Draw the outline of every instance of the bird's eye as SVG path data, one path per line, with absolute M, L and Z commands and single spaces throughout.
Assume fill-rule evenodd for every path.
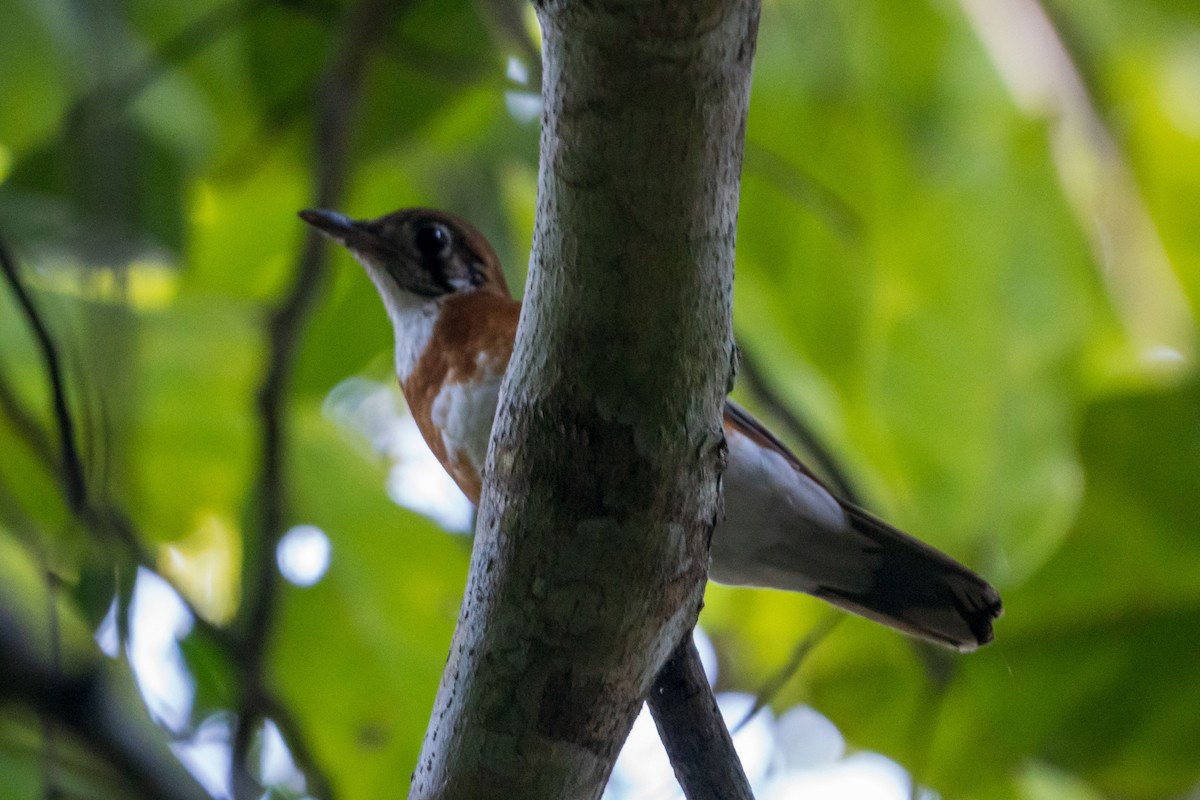
M 419 226 L 414 235 L 414 243 L 419 253 L 425 258 L 434 258 L 444 256 L 450 247 L 450 234 L 446 227 L 439 223 L 433 222 Z

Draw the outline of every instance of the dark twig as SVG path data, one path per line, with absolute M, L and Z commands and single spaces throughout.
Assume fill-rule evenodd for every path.
M 688 800 L 753 800 L 753 794 L 702 667 L 699 655 L 690 634 L 659 672 L 647 701 L 677 778 Z
M 265 162 L 264 156 L 285 141 L 287 135 L 304 119 L 311 106 L 311 86 L 300 85 L 273 101 L 261 115 L 262 121 L 255 131 L 246 134 L 244 147 L 240 145 L 214 170 L 218 176 L 239 180 L 252 173 Z M 403 69 L 420 73 L 423 78 L 446 85 L 448 91 L 454 91 L 464 86 L 478 82 L 490 67 L 490 62 L 481 68 L 475 61 L 467 61 L 433 50 L 427 45 L 404 36 L 394 25 L 379 33 L 376 48 L 380 58 Z M 304 14 L 323 27 L 331 27 L 336 20 L 328 11 L 336 12 L 335 7 L 308 2 L 288 6 L 289 10 Z M 529 86 L 540 86 L 540 72 L 529 80 Z M 497 92 L 502 82 L 496 80 Z M 540 71 L 540 54 L 537 64 Z
M 234 771 L 243 773 L 253 734 L 264 714 L 263 668 L 270 624 L 278 598 L 279 580 L 273 557 L 286 519 L 285 432 L 286 401 L 294 363 L 303 331 L 325 283 L 328 250 L 314 229 L 307 231 L 292 287 L 267 321 L 268 352 L 265 378 L 258 394 L 258 409 L 262 424 L 262 463 L 258 483 L 259 521 L 257 535 L 247 542 L 243 586 L 246 593 L 237 620 L 243 654 L 243 687 L 248 690 L 242 704 L 234 746 Z M 318 89 L 315 140 L 316 204 L 323 207 L 339 206 L 349 169 L 350 148 L 365 65 L 376 38 L 383 31 L 385 14 L 396 11 L 384 0 L 363 0 L 348 13 L 334 57 Z
M 155 557 L 143 544 L 144 538 L 124 510 L 113 505 L 103 505 L 96 507 L 88 507 L 82 519 L 89 529 L 102 531 L 124 546 L 129 557 L 141 565 L 151 569 L 156 569 Z M 186 593 L 180 590 L 171 579 L 159 573 L 160 577 L 173 588 L 192 618 L 193 631 L 207 639 L 227 653 L 232 658 L 236 657 L 240 644 L 229 631 L 210 622 L 200 614 L 188 599 Z
M 44 433 L 5 385 L 0 387 L 0 404 L 34 452 L 47 459 L 51 469 L 60 472 L 70 508 L 87 528 L 104 533 L 121 542 L 137 562 L 154 568 L 154 557 L 144 546 L 130 518 L 121 509 L 107 504 L 96 504 L 87 491 L 86 473 L 75 440 L 75 424 L 66 399 L 61 360 L 50 333 L 19 278 L 16 262 L 0 240 L 0 257 L 5 275 L 36 337 L 53 391 L 55 419 L 62 443 L 62 465 L 56 464 Z M 75 102 L 67 114 L 68 121 L 78 118 L 85 107 L 102 105 L 108 113 L 129 103 L 171 65 L 188 59 L 267 4 L 268 0 L 235 1 L 204 15 L 162 44 L 147 62 L 118 81 L 98 87 Z M 339 81 L 336 67 L 326 88 L 325 136 L 317 135 L 328 166 L 317 194 L 329 204 L 340 194 L 345 172 L 345 146 L 337 143 L 349 137 L 337 131 L 349 114 L 338 116 L 336 107 L 350 95 L 344 89 L 356 87 L 366 48 L 358 59 L 351 42 L 346 45 L 351 57 L 339 60 L 342 67 L 349 66 L 354 80 Z M 272 318 L 272 343 L 284 343 L 274 351 L 293 350 L 304 319 L 315 298 L 322 258 L 310 236 L 302 269 L 290 298 Z M 248 692 L 249 697 L 264 697 L 261 686 L 262 638 L 238 638 L 203 619 L 180 592 L 194 619 L 196 630 L 226 652 L 236 662 L 244 662 L 243 652 L 252 651 L 257 679 Z M 315 765 L 287 708 L 272 698 L 262 703 L 278 721 L 298 764 L 304 767 L 310 785 L 324 798 L 332 797 L 328 781 Z M 271 361 L 274 376 L 286 375 L 291 359 Z M 359 25 L 362 42 L 374 31 L 369 23 Z M 281 396 L 283 381 L 277 378 L 267 383 Z
M 271 0 L 234 0 L 229 3 L 212 9 L 188 24 L 175 34 L 161 43 L 140 66 L 134 68 L 118 79 L 98 85 L 75 100 L 68 110 L 65 119 L 70 123 L 84 118 L 86 109 L 99 109 L 113 117 L 170 68 L 188 59 L 234 29 L 260 9 L 268 5 Z
M 273 609 L 277 584 L 273 555 L 285 516 L 284 441 L 284 414 L 286 395 L 301 335 L 324 284 L 328 250 L 317 232 L 307 231 L 292 287 L 267 321 L 268 353 L 265 378 L 258 394 L 258 409 L 263 423 L 262 464 L 260 478 L 260 542 L 246 583 L 247 595 L 241 607 L 245 628 L 243 635 L 247 642 L 261 642 Z M 376 34 L 384 5 L 382 0 L 364 0 L 348 18 L 343 44 L 319 91 L 316 149 L 316 205 L 335 207 L 343 194 L 348 166 L 352 122 L 355 118 L 361 74 L 372 37 Z
M 114 768 L 133 792 L 128 796 L 156 800 L 209 800 L 209 796 L 176 758 L 137 698 L 131 677 L 120 674 L 110 662 L 96 662 L 86 674 L 68 676 L 23 674 L 19 669 L 4 670 L 6 677 L 17 682 L 23 698 L 30 699 L 44 717 L 52 719 L 77 736 Z
M 757 402 L 782 423 L 792 437 L 797 440 L 814 461 L 820 474 L 830 482 L 835 493 L 843 499 L 855 505 L 862 506 L 861 498 L 846 473 L 832 453 L 815 432 L 770 386 L 753 354 L 740 347 L 739 376 L 744 379 L 746 387 Z
M 122 509 L 106 502 L 100 502 L 88 492 L 86 471 L 75 445 L 75 420 L 65 397 L 65 384 L 57 348 L 45 323 L 20 279 L 20 269 L 0 236 L 0 265 L 11 290 L 21 306 L 39 347 L 46 374 L 54 396 L 54 420 L 62 447 L 62 467 L 50 456 L 49 463 L 62 479 L 63 492 L 76 519 L 89 530 L 102 534 L 121 544 L 132 559 L 153 569 L 156 561 L 146 548 L 131 519 Z M 233 652 L 233 640 L 227 632 L 209 623 L 191 607 L 183 592 L 178 592 L 193 615 L 197 630 L 228 651 Z M 32 418 L 18 406 L 13 406 L 31 428 L 29 434 L 36 441 L 47 442 L 48 438 Z
M 860 238 L 863 227 L 861 216 L 839 195 L 814 177 L 793 164 L 766 146 L 747 139 L 745 149 L 744 171 L 746 175 L 760 175 L 783 193 L 818 216 L 844 240 L 852 241 Z
M 60 467 L 68 502 L 72 510 L 77 512 L 85 506 L 87 495 L 84 471 L 74 438 L 74 425 L 68 404 L 60 357 L 57 348 L 45 323 L 20 278 L 18 267 L 2 237 L 0 237 L 0 268 L 30 327 L 45 364 L 52 392 L 53 412 L 60 435 Z
M 58 603 L 60 588 L 58 577 L 46 564 L 46 557 L 44 553 L 39 553 L 38 558 L 42 572 L 46 582 L 46 618 L 48 629 L 50 668 L 53 675 L 60 675 L 62 671 L 62 647 Z M 49 796 L 54 792 L 59 792 L 54 766 L 58 749 L 58 730 L 54 720 L 48 714 L 40 713 L 42 740 L 41 769 L 44 792 Z
M 274 721 L 287 745 L 295 765 L 305 775 L 307 794 L 321 800 L 328 800 L 334 796 L 334 791 L 328 779 L 320 769 L 314 755 L 308 747 L 300 725 L 289 707 L 273 694 L 266 693 L 261 697 L 263 714 Z
M 57 588 L 53 577 L 49 576 L 44 588 L 46 607 L 14 601 L 12 585 L 0 581 L 0 603 L 6 612 L 0 615 L 0 703 L 16 697 L 32 706 L 46 720 L 79 737 L 120 775 L 131 792 L 126 796 L 159 800 L 206 800 L 208 796 L 169 749 L 168 744 L 139 701 L 133 678 L 120 664 L 103 658 L 91 643 L 60 639 L 58 628 Z M 53 745 L 44 742 L 46 759 L 54 758 Z
M 831 632 L 844 617 L 844 613 L 835 609 L 828 609 L 825 615 L 809 633 L 798 643 L 787 663 L 758 690 L 752 707 L 734 727 L 735 732 L 744 727 L 760 711 L 771 703 L 782 689 L 798 671 L 806 659 Z

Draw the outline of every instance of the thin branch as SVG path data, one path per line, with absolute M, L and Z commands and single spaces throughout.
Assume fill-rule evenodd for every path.
M 744 378 L 746 387 L 759 404 L 766 408 L 770 414 L 783 424 L 792 437 L 796 439 L 816 463 L 819 473 L 829 480 L 836 494 L 853 505 L 864 506 L 852 482 L 831 451 L 807 422 L 790 407 L 770 385 L 757 361 L 749 351 L 740 347 L 739 377 Z
M 48 462 L 61 479 L 63 491 L 71 511 L 79 522 L 87 529 L 121 545 L 131 559 L 144 566 L 155 569 L 155 560 L 128 514 L 118 506 L 102 501 L 85 491 L 87 484 L 86 472 L 74 442 L 75 420 L 65 397 L 65 384 L 57 349 L 49 330 L 20 279 L 20 268 L 0 237 L 0 265 L 10 289 L 17 299 L 38 344 L 47 378 L 55 397 L 54 419 L 58 436 L 63 445 L 63 467 L 56 463 L 52 455 L 48 455 Z M 209 622 L 194 609 L 184 592 L 175 589 L 193 617 L 196 631 L 208 638 L 232 656 L 236 656 L 237 644 L 229 632 Z M 36 441 L 48 442 L 48 438 L 28 413 L 15 404 L 16 411 L 31 426 L 29 434 Z
M 155 571 L 176 593 L 193 620 L 193 631 L 208 639 L 225 652 L 232 660 L 236 660 L 241 643 L 226 629 L 215 625 L 198 612 L 185 593 L 170 579 L 158 572 L 155 558 L 143 544 L 145 537 L 139 533 L 131 518 L 119 507 L 110 504 L 88 509 L 82 520 L 90 529 L 104 532 L 113 539 L 123 544 L 129 556 L 139 564 Z
M 59 634 L 56 599 L 57 591 L 53 577 L 48 575 L 45 591 L 46 610 L 40 613 L 35 606 L 12 602 L 12 597 L 4 597 L 5 613 L 0 615 L 0 702 L 14 697 L 31 704 L 44 720 L 51 720 L 77 735 L 127 782 L 133 796 L 150 800 L 207 800 L 208 796 L 171 751 L 164 737 L 139 700 L 132 676 L 115 662 L 104 659 L 90 642 L 64 643 Z M 47 743 L 44 755 L 49 759 L 53 744 Z
M 261 697 L 263 714 L 274 721 L 287 745 L 296 767 L 305 775 L 307 794 L 321 800 L 330 800 L 335 794 L 329 779 L 320 768 L 314 755 L 307 745 L 302 729 L 291 710 L 280 698 L 268 692 Z
M 328 251 L 318 232 L 307 232 L 292 287 L 267 321 L 268 351 L 266 376 L 258 394 L 258 408 L 263 427 L 260 485 L 260 537 L 256 562 L 251 567 L 254 573 L 244 585 L 248 593 L 242 605 L 243 635 L 248 642 L 261 641 L 273 610 L 277 585 L 273 556 L 285 514 L 284 437 L 286 395 L 304 327 L 324 285 Z M 381 0 L 363 0 L 347 21 L 345 36 L 337 58 L 325 78 L 319 94 L 315 149 L 316 173 L 316 204 L 325 207 L 337 205 L 344 191 L 348 165 L 352 123 L 355 117 L 363 67 L 385 5 Z
M 284 142 L 287 135 L 304 119 L 311 106 L 311 86 L 301 85 L 284 94 L 267 107 L 257 128 L 244 136 L 244 144 L 240 144 L 213 170 L 216 176 L 233 180 L 243 180 L 267 162 L 265 155 Z M 488 76 L 471 62 L 458 60 L 429 49 L 427 45 L 403 38 L 393 25 L 391 30 L 382 32 L 383 46 L 377 46 L 380 58 L 402 69 L 417 72 L 424 78 L 445 85 L 448 91 L 455 91 Z M 310 17 L 323 26 L 329 28 L 332 21 L 312 4 L 288 8 L 310 13 Z M 533 62 L 536 67 L 529 81 L 530 86 L 540 85 L 540 56 Z M 505 84 L 497 78 L 495 82 L 497 93 Z
M 120 542 L 139 563 L 153 567 L 153 560 L 144 548 L 132 522 L 123 511 L 107 504 L 99 504 L 87 491 L 87 475 L 75 442 L 76 421 L 66 399 L 65 381 L 58 350 L 49 329 L 21 280 L 20 268 L 0 235 L 0 268 L 25 317 L 38 346 L 46 376 L 53 395 L 54 419 L 60 443 L 61 462 L 55 462 L 53 456 L 48 456 L 52 469 L 60 478 L 68 506 L 76 518 L 89 529 L 108 534 Z M 21 408 L 15 397 L 4 399 L 11 392 L 0 382 L 0 403 L 18 428 L 29 428 L 22 435 L 28 439 L 35 451 L 49 451 L 48 438 L 28 412 Z
M 771 703 L 782 689 L 794 676 L 809 656 L 825 639 L 845 616 L 844 612 L 836 609 L 829 609 L 817 624 L 797 645 L 787 663 L 758 690 L 752 707 L 734 727 L 735 732 L 742 729 L 754 716 Z
M 41 713 L 56 720 L 79 737 L 118 772 L 136 792 L 133 796 L 150 800 L 209 800 L 209 795 L 174 756 L 158 728 L 138 701 L 130 677 L 119 678 L 110 664 L 97 662 L 90 672 L 78 677 L 55 677 L 41 682 L 25 695 L 33 698 Z
M 257 535 L 248 542 L 243 584 L 245 594 L 237 622 L 243 653 L 242 665 L 243 687 L 249 690 L 243 701 L 234 746 L 234 772 L 244 772 L 253 732 L 263 716 L 263 674 L 269 629 L 279 595 L 279 578 L 273 557 L 286 520 L 286 402 L 294 364 L 301 342 L 302 334 L 325 283 L 328 250 L 316 230 L 308 230 L 291 288 L 265 324 L 268 341 L 265 378 L 258 394 L 258 410 L 262 425 L 262 462 L 258 483 L 259 521 Z M 386 14 L 396 12 L 386 0 L 363 0 L 348 13 L 335 56 L 321 83 L 317 99 L 315 147 L 316 204 L 325 208 L 339 205 L 349 172 L 350 148 L 365 66 L 376 37 L 383 31 Z
M 703 669 L 698 652 L 690 634 L 662 668 L 653 685 L 647 702 L 677 778 L 688 800 L 752 800 L 753 794 Z
M 236 0 L 212 9 L 191 22 L 158 46 L 142 63 L 119 78 L 95 87 L 80 96 L 71 104 L 64 118 L 67 125 L 86 117 L 85 110 L 99 109 L 110 115 L 117 114 L 170 68 L 190 58 L 233 30 L 256 12 L 270 4 L 271 0 Z
M 75 423 L 68 407 L 60 357 L 48 330 L 20 280 L 16 263 L 0 240 L 0 259 L 7 279 L 36 337 L 54 395 L 55 420 L 62 443 L 62 467 L 55 463 L 46 436 L 5 385 L 0 385 L 0 405 L 28 444 L 60 474 L 70 508 L 86 527 L 117 539 L 138 563 L 154 568 L 154 560 L 127 514 L 111 504 L 98 504 L 88 496 L 85 469 L 75 442 Z M 102 106 L 109 112 L 132 101 L 171 65 L 188 59 L 269 3 L 265 0 L 236 1 L 212 10 L 163 43 L 146 63 L 118 81 L 99 87 L 75 101 L 65 119 L 78 119 L 84 108 Z M 347 40 L 325 86 L 323 127 L 318 134 L 318 156 L 324 156 L 326 169 L 319 171 L 319 202 L 332 205 L 343 189 L 348 136 L 346 124 L 368 47 L 356 48 L 355 43 L 365 44 L 375 32 L 372 21 L 383 4 L 366 2 L 373 12 L 350 17 L 355 31 Z M 273 352 L 285 356 L 272 361 L 262 395 L 281 397 L 301 328 L 316 297 L 324 261 L 314 237 L 310 235 L 293 292 L 273 316 L 269 325 Z M 253 663 L 253 682 L 244 687 L 249 698 L 262 698 L 261 669 L 264 637 L 251 635 L 239 638 L 205 620 L 191 605 L 185 594 L 176 590 L 193 616 L 196 632 L 210 639 L 236 663 Z M 310 784 L 325 798 L 332 797 L 328 781 L 313 762 L 289 711 L 275 698 L 261 702 L 279 722 L 299 763 L 303 766 Z M 280 446 L 279 403 L 275 403 L 272 415 L 276 422 L 267 438 L 277 458 L 267 460 L 278 471 Z M 257 605 L 266 620 L 273 602 Z M 276 511 L 270 518 L 278 520 L 283 516 Z M 273 403 L 259 401 L 264 410 Z M 265 529 L 278 531 L 277 523 Z
M 862 218 L 851 205 L 833 190 L 771 149 L 752 140 L 747 140 L 744 167 L 745 175 L 760 175 L 786 196 L 813 212 L 844 240 L 855 241 L 861 238 L 864 225 Z
M 48 630 L 50 665 L 53 674 L 58 675 L 62 670 L 62 654 L 61 631 L 58 609 L 60 585 L 57 575 L 47 566 L 45 553 L 38 553 L 39 565 L 46 583 L 46 607 Z M 44 791 L 47 797 L 51 797 L 59 791 L 55 778 L 54 763 L 57 750 L 58 730 L 53 719 L 47 713 L 39 713 L 42 733 L 41 771 Z
M 68 404 L 60 357 L 57 348 L 45 323 L 20 278 L 18 265 L 0 236 L 0 268 L 31 329 L 45 365 L 52 393 L 53 413 L 60 435 L 61 476 L 64 482 L 68 502 L 72 510 L 77 512 L 84 507 L 87 499 L 86 485 L 83 467 L 74 438 L 74 424 Z

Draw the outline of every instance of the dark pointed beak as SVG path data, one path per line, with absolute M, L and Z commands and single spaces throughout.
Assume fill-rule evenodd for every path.
M 360 229 L 360 224 L 344 214 L 324 209 L 307 209 L 297 212 L 300 218 L 331 238 L 345 246 L 352 246 L 355 235 Z

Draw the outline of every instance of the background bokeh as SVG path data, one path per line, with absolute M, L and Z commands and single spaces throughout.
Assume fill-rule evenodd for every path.
M 716 686 L 737 721 L 759 693 L 771 702 L 739 735 L 762 797 L 909 797 L 908 781 L 944 798 L 1190 798 L 1200 791 L 1200 432 L 1196 310 L 1200 295 L 1200 6 L 1191 0 L 765 0 L 745 151 L 734 322 L 746 359 L 736 396 L 796 446 L 815 435 L 862 503 L 979 569 L 999 587 L 1007 605 L 994 645 L 968 657 L 934 650 L 804 597 L 710 586 L 701 623 L 714 645 Z M 61 355 L 89 505 L 68 498 L 44 360 L 8 286 L 0 294 L 0 615 L 33 636 L 84 631 L 61 646 L 129 663 L 162 734 L 216 795 L 226 791 L 232 749 L 277 797 L 380 798 L 404 792 L 425 728 L 465 581 L 472 511 L 430 464 L 389 375 L 391 334 L 374 289 L 346 255 L 308 251 L 296 210 L 323 201 L 357 217 L 417 204 L 448 208 L 476 222 L 498 248 L 514 287 L 522 287 L 535 205 L 540 71 L 532 10 L 507 0 L 198 0 L 3 0 L 0 30 L 0 228 Z M 11 692 L 0 692 L 0 797 L 127 797 L 119 776 Z M 675 789 L 629 752 L 656 747 L 641 731 L 617 770 L 610 797 L 668 797 Z

